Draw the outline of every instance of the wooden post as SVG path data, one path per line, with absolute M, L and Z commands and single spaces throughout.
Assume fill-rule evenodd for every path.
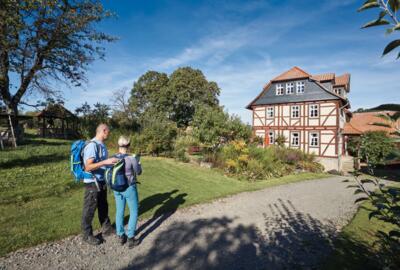
M 8 116 L 10 124 L 12 136 L 13 138 L 14 147 L 17 148 L 17 145 L 15 135 L 13 126 L 10 112 L 8 115 Z
M 43 118 L 42 125 L 42 137 L 45 138 L 45 128 L 46 130 L 45 123 L 45 118 L 44 116 L 43 116 L 42 120 Z
M 66 135 L 65 132 L 65 124 L 64 123 L 65 119 L 63 118 L 61 119 L 62 123 L 62 134 L 64 135 L 62 135 L 65 140 Z

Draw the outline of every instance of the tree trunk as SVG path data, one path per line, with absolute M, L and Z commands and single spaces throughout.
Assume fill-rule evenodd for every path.
M 7 112 L 10 114 L 11 118 L 11 123 L 13 130 L 14 128 L 14 133 L 18 144 L 19 143 L 20 143 L 23 137 L 23 134 L 22 129 L 19 123 L 18 116 L 19 114 L 18 105 L 17 105 L 12 104 L 7 106 Z

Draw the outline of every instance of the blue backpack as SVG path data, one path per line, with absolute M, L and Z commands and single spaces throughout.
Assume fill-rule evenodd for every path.
M 112 156 L 119 159 L 117 163 L 110 167 L 106 169 L 105 174 L 105 180 L 108 185 L 111 189 L 115 191 L 122 192 L 126 190 L 129 186 L 128 180 L 125 174 L 125 157 L 129 155 L 117 155 L 119 154 Z
M 99 145 L 96 142 L 92 141 L 79 140 L 72 143 L 71 150 L 70 161 L 71 171 L 75 178 L 75 182 L 79 182 L 85 178 L 93 178 L 93 174 L 89 172 L 85 172 L 84 168 L 83 153 L 84 148 L 90 143 L 95 143 L 97 148 L 97 153 L 101 153 Z

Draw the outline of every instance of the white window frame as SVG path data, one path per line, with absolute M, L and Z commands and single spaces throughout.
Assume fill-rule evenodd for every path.
M 295 82 L 289 82 L 287 83 L 286 84 L 286 94 L 293 94 L 295 93 L 294 88 L 295 90 L 294 83 Z
M 309 107 L 309 114 L 310 118 L 318 118 L 319 116 L 319 104 L 310 104 Z
M 291 106 L 291 118 L 300 118 L 300 106 L 298 105 L 295 105 Z M 294 115 L 295 110 L 297 112 L 297 116 Z
M 335 88 L 334 91 L 336 94 L 341 96 L 342 94 L 342 88 Z
M 269 140 L 270 144 L 275 144 L 275 134 L 273 130 L 271 130 L 268 132 Z
M 310 132 L 309 137 L 310 148 L 311 147 L 319 147 L 320 143 L 320 136 L 318 132 Z
M 300 146 L 300 132 L 291 132 L 290 135 L 291 139 L 290 137 L 290 146 L 292 146 L 296 147 Z M 294 143 L 295 141 L 294 142 L 295 137 L 297 139 L 296 143 Z M 294 136 L 294 134 L 297 134 L 297 136 Z
M 282 84 L 277 84 L 276 87 L 276 95 L 283 95 L 284 93 L 284 85 Z
M 299 94 L 303 94 L 305 90 L 305 82 L 303 81 L 300 81 L 296 82 L 296 93 Z
M 274 107 L 267 107 L 266 110 L 266 118 L 273 118 L 274 116 Z

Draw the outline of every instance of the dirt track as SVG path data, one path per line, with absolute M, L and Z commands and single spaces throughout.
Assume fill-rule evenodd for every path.
M 139 224 L 138 234 L 142 241 L 140 245 L 131 251 L 125 246 L 120 246 L 117 242 L 115 236 L 108 237 L 101 246 L 93 247 L 82 243 L 79 236 L 72 237 L 56 242 L 18 251 L 0 259 L 0 269 L 191 269 L 308 269 L 315 268 L 320 260 L 330 252 L 332 240 L 340 229 L 347 223 L 356 211 L 353 190 L 347 189 L 342 177 L 308 181 L 251 192 L 243 193 L 223 199 L 177 211 L 173 213 L 160 215 Z M 177 199 L 183 196 L 183 194 L 176 194 Z

